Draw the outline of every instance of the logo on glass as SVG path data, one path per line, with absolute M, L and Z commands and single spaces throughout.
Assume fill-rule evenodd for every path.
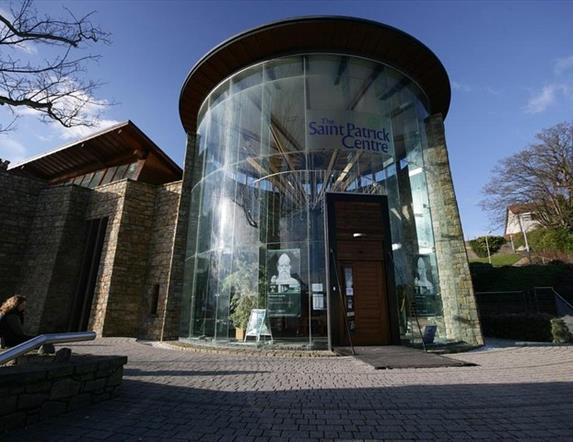
M 389 119 L 373 114 L 354 112 L 332 112 L 308 111 L 307 142 L 310 149 L 321 149 L 328 150 L 332 149 L 361 150 L 390 155 L 393 153 L 392 135 L 390 121 Z

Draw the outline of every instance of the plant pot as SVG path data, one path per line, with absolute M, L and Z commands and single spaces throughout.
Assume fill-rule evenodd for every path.
M 244 329 L 240 328 L 236 328 L 235 331 L 235 337 L 238 341 L 242 341 L 244 340 L 244 336 L 245 332 Z

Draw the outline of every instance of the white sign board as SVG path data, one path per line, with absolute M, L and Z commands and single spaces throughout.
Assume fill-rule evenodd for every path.
M 394 148 L 391 123 L 390 119 L 377 114 L 366 113 L 351 111 L 327 111 L 307 110 L 306 142 L 309 149 L 324 150 L 339 149 L 353 151 L 366 151 L 382 155 L 393 156 Z
M 272 335 L 270 329 L 267 325 L 267 313 L 266 309 L 251 309 L 250 315 L 245 336 L 245 342 L 248 336 L 255 336 L 258 342 L 261 336 L 270 336 L 272 340 Z

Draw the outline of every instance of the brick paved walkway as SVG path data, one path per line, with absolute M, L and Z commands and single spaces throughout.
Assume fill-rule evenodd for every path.
M 573 347 L 541 347 L 505 348 L 461 354 L 452 357 L 480 364 L 476 367 L 387 370 L 376 370 L 349 357 L 331 358 L 285 358 L 199 353 L 158 348 L 123 338 L 107 338 L 74 347 L 74 351 L 104 354 L 126 354 L 129 358 L 120 397 L 8 434 L 7 440 L 196 440 L 349 440 L 385 440 L 484 439 L 573 440 Z

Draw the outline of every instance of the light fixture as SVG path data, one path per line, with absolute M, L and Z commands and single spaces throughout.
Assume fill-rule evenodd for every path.
M 353 233 L 353 237 L 356 238 L 362 238 L 368 236 L 364 233 L 356 232 L 357 233 Z

